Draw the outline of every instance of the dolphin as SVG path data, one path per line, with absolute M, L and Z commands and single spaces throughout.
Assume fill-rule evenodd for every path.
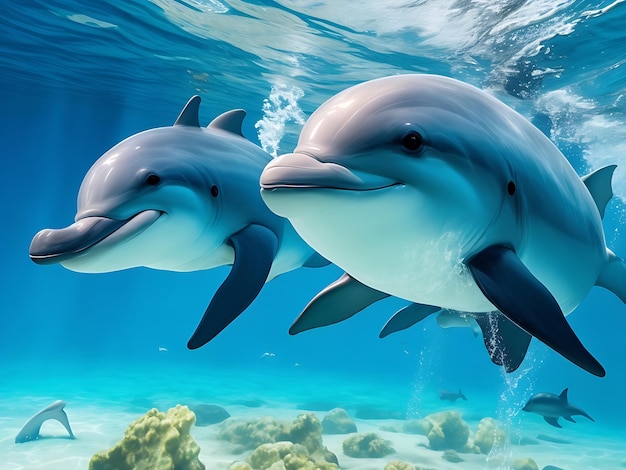
M 244 137 L 240 128 L 246 111 L 238 109 L 229 111 L 217 117 L 206 127 L 200 127 L 198 114 L 201 98 L 195 95 L 188 102 L 172 126 L 146 130 L 123 140 L 101 156 L 88 171 L 79 189 L 75 222 L 66 228 L 42 230 L 34 236 L 30 246 L 30 257 L 36 263 L 44 265 L 58 263 L 73 271 L 88 273 L 102 273 L 142 266 L 156 269 L 183 272 L 205 270 L 224 265 L 232 265 L 232 269 L 213 297 L 203 317 L 188 343 L 189 349 L 195 349 L 207 343 L 249 306 L 266 282 L 281 274 L 303 266 L 323 266 L 329 264 L 301 239 L 287 220 L 272 213 L 264 204 L 258 190 L 258 182 L 262 169 L 273 158 Z
M 61 400 L 58 400 L 53 403 L 36 414 L 27 421 L 18 434 L 15 439 L 15 443 L 24 443 L 29 441 L 36 440 L 40 438 L 39 432 L 43 423 L 50 419 L 54 419 L 60 422 L 68 432 L 71 439 L 76 439 L 71 429 L 67 415 L 64 409 L 66 402 Z
M 549 393 L 538 393 L 533 395 L 522 409 L 524 411 L 535 413 L 543 416 L 545 421 L 553 426 L 560 428 L 563 427 L 558 423 L 558 418 L 562 417 L 567 420 L 576 423 L 572 418 L 573 415 L 581 415 L 593 421 L 594 421 L 584 410 L 568 403 L 568 388 L 565 388 L 560 395 Z
M 264 169 L 260 181 L 263 200 L 277 214 L 288 218 L 302 238 L 321 254 L 346 272 L 342 285 L 359 283 L 361 291 L 372 290 L 357 301 L 378 299 L 381 292 L 424 305 L 474 314 L 493 362 L 512 372 L 520 365 L 534 336 L 573 363 L 597 376 L 605 376 L 605 370 L 578 339 L 565 317 L 578 306 L 594 285 L 603 286 L 626 301 L 626 264 L 606 247 L 601 218 L 612 194 L 611 180 L 615 165 L 606 166 L 581 179 L 557 147 L 525 118 L 486 92 L 457 80 L 436 75 L 408 74 L 367 81 L 342 91 L 318 107 L 303 126 L 295 151 L 272 160 Z M 294 333 L 339 321 L 312 305 L 303 311 L 290 330 Z M 330 286 L 323 293 L 330 296 L 334 289 Z
M 440 400 L 447 400 L 454 403 L 457 399 L 461 399 L 467 401 L 467 400 L 466 396 L 462 393 L 461 389 L 459 389 L 458 393 L 447 390 L 441 390 L 439 396 Z

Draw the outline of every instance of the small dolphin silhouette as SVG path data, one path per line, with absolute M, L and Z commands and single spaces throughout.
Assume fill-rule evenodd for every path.
M 44 422 L 50 419 L 54 419 L 60 422 L 65 428 L 68 431 L 70 439 L 76 439 L 71 429 L 68 418 L 64 410 L 67 402 L 60 400 L 58 400 L 53 403 L 36 414 L 27 421 L 18 434 L 15 439 L 15 443 L 23 443 L 39 439 L 40 437 L 39 433 L 41 427 Z
M 462 399 L 466 401 L 468 400 L 461 390 L 460 388 L 458 392 L 458 393 L 453 392 L 448 390 L 441 390 L 440 393 L 440 400 L 447 400 L 451 402 L 456 402 L 457 399 Z
M 522 409 L 524 411 L 535 413 L 544 417 L 545 421 L 555 427 L 562 428 L 558 421 L 559 416 L 567 420 L 575 423 L 574 419 L 572 419 L 572 415 L 581 415 L 593 421 L 595 421 L 584 410 L 568 403 L 568 388 L 565 388 L 561 394 L 557 395 L 549 393 L 540 393 L 533 395 Z

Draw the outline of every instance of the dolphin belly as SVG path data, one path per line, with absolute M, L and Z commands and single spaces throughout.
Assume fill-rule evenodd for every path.
M 280 207 L 285 198 L 279 193 L 289 190 L 289 197 L 284 212 L 277 210 L 279 214 L 289 216 L 296 231 L 308 243 L 316 246 L 318 252 L 361 282 L 373 288 L 410 301 L 455 310 L 473 312 L 488 312 L 495 309 L 478 288 L 463 262 L 463 256 L 473 241 L 479 238 L 479 234 L 467 236 L 472 230 L 472 222 L 463 218 L 457 228 L 451 219 L 444 236 L 437 232 L 441 227 L 424 226 L 416 219 L 407 219 L 402 211 L 392 210 L 412 199 L 403 186 L 393 186 L 387 188 L 363 192 L 318 188 L 262 190 L 262 196 L 274 207 Z M 304 219 L 290 213 L 292 206 L 307 211 L 308 217 Z M 416 205 L 410 211 L 423 213 L 430 209 Z M 375 224 L 364 224 L 363 220 L 376 220 Z M 332 230 L 321 230 L 322 227 L 332 227 Z

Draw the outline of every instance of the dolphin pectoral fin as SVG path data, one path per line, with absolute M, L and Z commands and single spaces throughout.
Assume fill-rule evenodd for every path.
M 623 259 L 617 256 L 609 250 L 607 250 L 608 258 L 608 262 L 600 274 L 600 275 L 596 282 L 596 285 L 603 287 L 614 293 L 616 295 L 626 304 L 626 264 Z
M 549 424 L 558 428 L 562 428 L 558 421 L 558 418 L 552 417 L 544 416 L 544 420 Z
M 476 320 L 482 331 L 485 345 L 492 361 L 498 365 L 504 366 L 506 372 L 513 372 L 519 367 L 525 356 L 531 340 L 531 336 L 512 322 L 499 312 L 492 312 L 476 316 Z
M 337 280 L 318 293 L 306 307 L 289 329 L 289 334 L 294 335 L 307 330 L 340 322 L 349 318 L 370 305 L 390 295 L 371 288 L 354 279 L 349 274 L 345 273 Z
M 211 340 L 247 308 L 256 297 L 266 281 L 278 247 L 278 238 L 274 232 L 263 226 L 252 224 L 231 236 L 230 241 L 234 249 L 235 257 L 231 271 L 214 296 L 196 330 L 188 342 L 188 349 L 197 349 Z
M 494 245 L 485 249 L 469 260 L 467 264 L 477 285 L 488 300 L 506 317 L 529 334 L 535 337 L 575 364 L 593 374 L 601 377 L 605 375 L 605 371 L 598 361 L 587 351 L 569 325 L 557 302 L 545 286 L 535 278 L 512 250 L 504 245 Z
M 430 315 L 441 310 L 440 307 L 416 303 L 412 303 L 396 312 L 387 322 L 384 326 L 379 335 L 381 339 L 395 332 L 406 329 L 416 324 L 426 318 Z
M 564 419 L 571 422 L 576 423 L 576 421 L 570 416 L 563 416 Z
M 330 261 L 325 258 L 316 252 L 309 257 L 303 265 L 303 267 L 314 268 L 322 267 L 326 266 L 330 264 Z

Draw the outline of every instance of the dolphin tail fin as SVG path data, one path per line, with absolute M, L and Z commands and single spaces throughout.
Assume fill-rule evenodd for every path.
M 607 250 L 608 257 L 608 261 L 606 265 L 597 280 L 595 285 L 603 287 L 614 293 L 616 295 L 626 304 L 626 264 L 623 259 L 617 256 L 609 250 Z
M 71 429 L 67 415 L 63 409 L 66 403 L 62 400 L 58 400 L 53 403 L 36 414 L 27 421 L 18 434 L 15 439 L 15 443 L 22 443 L 38 439 L 40 438 L 39 432 L 43 423 L 50 419 L 58 420 L 65 428 L 68 432 L 70 439 L 76 439 Z

